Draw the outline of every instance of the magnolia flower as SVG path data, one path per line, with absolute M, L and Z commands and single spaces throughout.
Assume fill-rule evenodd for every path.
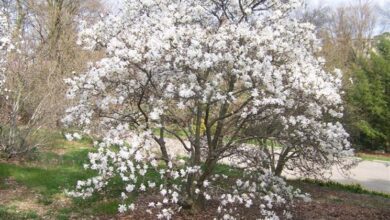
M 251 207 L 253 203 L 251 199 L 250 199 L 246 201 L 245 206 L 245 207 L 250 208 Z
M 78 133 L 73 133 L 73 138 L 77 140 L 81 140 L 82 138 L 82 136 Z
M 123 204 L 120 204 L 118 210 L 120 213 L 123 213 L 127 211 L 127 206 Z
M 103 189 L 112 178 L 119 175 L 125 183 L 125 192 L 143 193 L 148 185 L 151 189 L 156 185 L 149 182 L 147 172 L 152 171 L 157 179 L 161 196 L 156 196 L 154 201 L 157 217 L 169 219 L 176 212 L 177 202 L 182 199 L 196 200 L 200 193 L 207 199 L 214 199 L 221 207 L 216 215 L 220 219 L 240 218 L 232 207 L 240 206 L 252 207 L 254 202 L 259 203 L 258 217 L 266 219 L 279 218 L 273 208 L 280 207 L 287 210 L 294 199 L 298 199 L 300 194 L 289 187 L 283 180 L 273 175 L 269 156 L 260 149 L 246 148 L 242 140 L 254 138 L 246 129 L 255 130 L 259 127 L 264 128 L 257 138 L 274 141 L 284 147 L 297 150 L 299 160 L 290 160 L 285 164 L 305 170 L 328 167 L 351 154 L 347 133 L 338 120 L 342 117 L 341 72 L 328 73 L 323 66 L 323 61 L 314 55 L 319 44 L 312 25 L 301 23 L 289 15 L 299 4 L 299 0 L 283 0 L 261 1 L 257 4 L 250 1 L 174 0 L 142 1 L 127 0 L 124 13 L 108 16 L 91 27 L 82 26 L 79 42 L 88 49 L 103 49 L 105 57 L 90 66 L 85 73 L 78 74 L 66 81 L 69 86 L 68 96 L 75 105 L 67 109 L 64 121 L 70 126 L 81 127 L 99 134 L 101 141 L 95 145 L 97 150 L 89 156 L 91 169 L 97 171 L 99 177 L 90 183 L 80 182 L 72 194 L 83 198 Z M 232 165 L 243 170 L 242 177 L 227 187 L 217 188 L 217 184 L 231 177 L 227 175 L 215 175 L 215 164 L 228 155 L 236 162 Z M 179 152 L 189 160 L 174 163 L 170 161 Z M 179 146 L 173 148 L 166 139 L 167 135 L 176 140 Z M 119 211 L 127 211 L 121 205 Z M 227 15 L 229 19 L 220 18 Z
M 126 186 L 126 191 L 128 192 L 132 192 L 134 190 L 135 186 L 131 184 L 130 184 Z
M 134 158 L 136 158 L 134 159 L 138 162 L 142 161 L 143 157 L 144 158 L 142 154 L 138 151 L 137 151 Z
M 139 188 L 140 191 L 145 191 L 146 190 L 146 186 L 143 184 L 141 184 Z
M 66 133 L 65 136 L 66 140 L 71 141 L 73 141 L 73 138 L 72 134 Z

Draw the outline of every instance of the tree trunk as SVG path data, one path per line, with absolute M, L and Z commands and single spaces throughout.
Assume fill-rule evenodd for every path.
M 290 152 L 288 148 L 286 148 L 280 155 L 278 159 L 277 165 L 275 169 L 274 175 L 279 176 L 281 176 L 282 173 L 286 163 L 288 154 Z
M 282 174 L 285 163 L 280 161 L 278 161 L 278 164 L 274 172 L 274 175 L 278 176 L 282 176 L 280 175 Z

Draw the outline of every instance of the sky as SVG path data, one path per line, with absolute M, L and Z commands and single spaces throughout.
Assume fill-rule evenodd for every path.
M 335 7 L 339 5 L 346 4 L 346 5 L 355 3 L 359 1 L 360 0 L 306 0 L 310 5 L 315 6 L 320 6 L 318 5 L 325 6 L 330 6 Z M 390 0 L 370 0 L 371 3 L 374 4 L 378 5 L 382 7 L 386 5 L 386 4 L 390 4 Z
M 364 2 L 367 1 L 372 4 L 373 8 L 376 9 L 381 8 L 379 9 L 384 10 L 390 12 L 390 0 L 306 0 L 306 2 L 310 4 L 308 5 L 315 8 L 321 6 L 327 7 L 325 6 L 335 7 L 357 3 L 360 1 Z M 389 32 L 390 30 L 390 22 L 389 17 L 385 17 L 378 13 L 377 16 L 377 26 L 375 30 L 374 29 L 375 34 L 379 34 L 385 32 Z
M 390 10 L 390 0 L 304 0 L 310 5 L 308 6 L 313 7 L 315 8 L 320 6 L 324 6 L 337 7 L 341 5 L 347 5 L 356 3 L 360 1 L 369 1 L 376 9 L 379 5 L 379 7 L 386 10 Z M 378 24 L 377 30 L 374 32 L 379 33 L 387 31 L 390 31 L 390 22 L 388 19 L 384 21 L 384 18 L 379 15 Z M 123 0 L 103 0 L 107 6 L 111 8 L 115 11 L 121 8 L 121 2 L 123 2 Z
M 327 6 L 333 6 L 335 7 L 341 4 L 346 4 L 358 2 L 360 0 L 306 0 L 310 5 L 315 6 L 320 6 L 318 5 Z M 382 7 L 386 5 L 386 4 L 390 5 L 390 0 L 369 0 L 369 1 Z M 120 7 L 120 2 L 124 0 L 104 0 L 107 4 L 107 5 L 115 7 Z

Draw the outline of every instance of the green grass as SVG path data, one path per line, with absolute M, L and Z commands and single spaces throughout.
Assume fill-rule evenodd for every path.
M 17 210 L 13 207 L 9 207 L 1 206 L 0 204 L 0 219 L 9 220 L 25 220 L 40 219 L 38 215 L 35 212 L 31 211 L 25 212 L 21 212 Z
M 77 180 L 82 179 L 88 176 L 88 173 L 80 172 L 80 169 L 75 167 L 60 167 L 50 168 L 28 167 L 24 167 L 16 165 L 0 163 L 0 178 L 4 178 L 11 177 L 16 181 L 26 186 L 31 189 L 35 190 L 43 194 L 47 194 L 51 195 L 62 192 L 64 189 L 73 187 Z
M 44 147 L 32 157 L 18 164 L 0 162 L 0 189 L 6 189 L 12 187 L 6 183 L 6 179 L 11 179 L 21 185 L 27 187 L 29 191 L 34 192 L 37 196 L 37 202 L 44 206 L 48 206 L 48 214 L 51 219 L 68 219 L 77 215 L 80 219 L 84 216 L 116 214 L 119 201 L 119 197 L 120 193 L 123 188 L 122 182 L 117 178 L 109 183 L 108 189 L 105 193 L 97 194 L 85 200 L 81 199 L 71 199 L 71 205 L 53 210 L 51 206 L 58 196 L 65 197 L 64 191 L 74 189 L 76 182 L 97 175 L 92 171 L 87 171 L 83 169 L 83 165 L 88 161 L 87 153 L 94 150 L 90 146 L 92 142 L 88 139 L 84 139 L 80 141 L 74 141 L 70 142 L 66 141 L 60 133 L 46 133 L 46 135 L 53 135 L 53 137 L 49 137 L 51 144 Z M 0 219 L 39 219 L 35 213 L 31 212 L 22 213 L 8 206 L 0 206 Z M 61 149 L 61 153 L 56 152 Z
M 383 193 L 364 189 L 360 184 L 342 184 L 337 182 L 331 181 L 325 181 L 309 179 L 302 179 L 300 180 L 295 180 L 294 182 L 298 184 L 300 184 L 296 182 L 302 182 L 312 184 L 323 187 L 326 187 L 332 189 L 344 191 L 353 193 L 364 194 L 379 196 L 390 199 L 390 194 Z
M 78 180 L 87 178 L 93 176 L 95 173 L 86 171 L 82 168 L 83 164 L 87 162 L 88 149 L 82 149 L 80 150 L 73 150 L 61 155 L 50 152 L 43 152 L 38 155 L 36 159 L 39 163 L 26 164 L 18 165 L 6 163 L 0 163 L 0 179 L 4 179 L 10 177 L 19 183 L 44 195 L 51 195 L 63 192 L 63 190 L 72 188 Z
M 375 160 L 390 162 L 390 157 L 382 155 L 369 154 L 363 153 L 358 153 L 357 156 L 364 160 L 374 161 Z
M 237 178 L 241 177 L 243 176 L 243 172 L 240 170 L 236 168 L 234 168 L 228 165 L 222 164 L 217 164 L 215 168 L 215 174 L 225 175 L 230 177 Z

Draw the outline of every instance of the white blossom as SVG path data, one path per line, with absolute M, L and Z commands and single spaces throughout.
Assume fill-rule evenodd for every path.
M 120 204 L 118 210 L 120 213 L 123 213 L 127 211 L 128 209 L 126 205 L 124 204 Z
M 104 188 L 113 177 L 120 176 L 126 183 L 125 192 L 145 192 L 159 190 L 160 196 L 149 206 L 157 208 L 157 218 L 171 219 L 180 200 L 193 199 L 204 196 L 206 200 L 217 199 L 220 203 L 216 217 L 224 219 L 233 219 L 237 217 L 233 207 L 237 205 L 251 208 L 256 206 L 260 219 L 278 219 L 278 208 L 285 211 L 294 198 L 300 198 L 301 194 L 290 187 L 280 178 L 272 174 L 269 167 L 255 166 L 252 161 L 270 165 L 264 152 L 245 148 L 245 139 L 253 136 L 267 140 L 274 140 L 281 145 L 304 152 L 295 160 L 290 161 L 293 165 L 303 161 L 310 161 L 306 166 L 298 164 L 305 171 L 315 167 L 326 168 L 351 154 L 347 133 L 338 120 L 342 117 L 341 76 L 338 70 L 333 73 L 326 72 L 321 59 L 317 59 L 314 55 L 319 44 L 312 25 L 298 22 L 288 14 L 299 5 L 299 0 L 272 0 L 263 2 L 256 6 L 251 5 L 251 1 L 240 1 L 184 0 L 169 0 L 147 1 L 126 0 L 124 13 L 109 16 L 92 27 L 82 27 L 79 43 L 87 49 L 105 49 L 106 57 L 95 63 L 84 73 L 65 81 L 69 86 L 68 97 L 76 104 L 69 108 L 63 121 L 68 124 L 90 129 L 99 135 L 99 141 L 96 145 L 97 151 L 89 155 L 91 169 L 97 171 L 98 175 L 89 185 L 82 181 L 71 194 L 84 198 Z M 242 171 L 244 177 L 237 180 L 223 193 L 214 183 L 231 178 L 224 174 L 213 177 L 215 170 L 213 165 L 227 156 L 231 155 L 237 162 L 234 166 Z M 167 144 L 166 134 L 181 143 L 187 161 L 174 161 L 175 155 Z M 151 183 L 147 174 L 150 169 L 155 174 L 162 184 Z M 254 124 L 262 128 L 258 133 L 247 135 L 245 131 Z M 126 212 L 127 206 L 119 205 L 119 212 Z M 203 163 L 209 170 L 202 168 Z M 190 193 L 184 189 L 188 186 Z

